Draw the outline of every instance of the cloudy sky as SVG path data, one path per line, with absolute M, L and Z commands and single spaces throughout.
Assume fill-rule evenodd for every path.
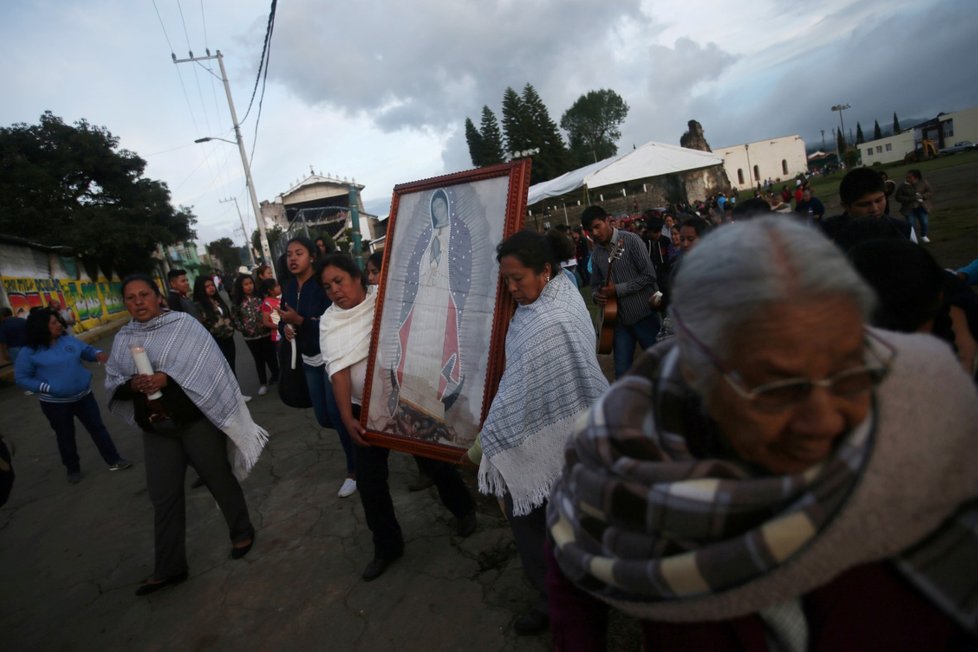
M 200 243 L 226 236 L 243 241 L 233 203 L 220 200 L 236 197 L 251 230 L 254 226 L 237 149 L 223 143 L 192 144 L 204 135 L 234 139 L 227 105 L 214 63 L 173 65 L 170 55 L 222 50 L 248 151 L 254 148 L 253 171 L 259 199 L 272 199 L 312 170 L 365 183 L 364 200 L 370 213 L 387 214 L 393 184 L 471 167 L 463 132 L 465 116 L 478 123 L 483 104 L 499 114 L 503 90 L 533 83 L 556 121 L 578 96 L 596 88 L 612 88 L 632 107 L 622 130 L 621 149 L 653 140 L 677 144 L 689 118 L 700 120 L 713 147 L 797 133 L 816 146 L 839 122 L 829 106 L 845 102 L 847 129 L 859 121 L 869 136 L 874 119 L 889 127 L 894 110 L 904 120 L 978 105 L 978 67 L 974 66 L 978 3 L 973 0 L 824 0 L 817 2 L 690 0 L 361 0 L 343 3 L 308 0 L 279 0 L 266 90 L 256 136 L 257 103 L 243 119 L 255 80 L 271 1 L 265 0 L 19 0 L 0 7 L 1 69 L 7 91 L 0 107 L 0 124 L 35 123 L 46 109 L 70 123 L 83 118 L 106 127 L 148 162 L 147 175 L 168 183 L 175 203 L 194 206 Z

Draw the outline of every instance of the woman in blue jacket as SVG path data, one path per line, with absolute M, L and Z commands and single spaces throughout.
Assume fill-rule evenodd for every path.
M 15 366 L 15 380 L 19 386 L 38 395 L 41 408 L 55 432 L 62 463 L 66 466 L 68 483 L 76 484 L 81 480 L 80 463 L 75 440 L 75 416 L 82 422 L 111 471 L 130 468 L 132 464 L 120 456 L 102 420 L 98 405 L 91 391 L 92 374 L 80 361 L 105 363 L 108 358 L 107 354 L 69 335 L 64 335 L 64 327 L 54 312 L 49 309 L 34 310 L 27 318 L 27 343 L 18 356 Z
M 287 243 L 286 258 L 288 270 L 292 277 L 284 286 L 279 312 L 281 319 L 279 328 L 287 341 L 295 340 L 303 362 L 303 368 L 316 421 L 324 428 L 336 428 L 345 455 L 347 475 L 337 494 L 341 499 L 352 495 L 357 489 L 355 474 L 355 450 L 351 439 L 342 422 L 320 350 L 320 328 L 319 319 L 331 304 L 320 281 L 316 246 L 305 237 L 294 237 Z

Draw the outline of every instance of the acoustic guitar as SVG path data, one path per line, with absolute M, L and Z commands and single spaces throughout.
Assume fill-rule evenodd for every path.
M 616 294 L 610 293 L 602 309 L 599 329 L 597 354 L 609 354 L 613 351 L 614 336 L 618 315 L 618 308 Z M 605 289 L 611 281 L 613 265 L 622 255 L 624 251 L 624 239 L 620 237 L 619 241 L 609 255 L 608 277 Z

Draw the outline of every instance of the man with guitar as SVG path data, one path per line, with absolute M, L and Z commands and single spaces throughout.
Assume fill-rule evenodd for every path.
M 595 303 L 602 307 L 603 323 L 599 339 L 605 346 L 599 346 L 599 353 L 608 353 L 607 344 L 611 344 L 614 355 L 615 378 L 621 377 L 632 364 L 636 343 L 645 348 L 653 345 L 660 326 L 658 315 L 649 306 L 649 298 L 657 291 L 656 276 L 644 243 L 639 236 L 611 226 L 607 212 L 601 206 L 591 205 L 584 210 L 581 220 L 584 230 L 591 234 L 595 244 L 592 256 L 592 271 L 591 284 Z

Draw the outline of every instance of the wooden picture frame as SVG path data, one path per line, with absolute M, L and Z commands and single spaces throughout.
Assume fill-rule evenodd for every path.
M 516 306 L 500 282 L 495 247 L 523 226 L 530 175 L 529 159 L 399 185 L 394 188 L 369 354 L 361 417 L 370 444 L 453 462 L 471 446 L 484 421 L 503 370 L 505 333 Z

